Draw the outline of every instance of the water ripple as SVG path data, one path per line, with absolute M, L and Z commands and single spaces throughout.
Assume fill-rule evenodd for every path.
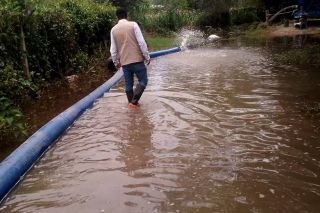
M 0 208 L 1 212 L 160 212 L 318 212 L 320 192 L 320 164 L 318 140 L 320 132 L 314 131 L 314 127 L 319 125 L 319 121 L 301 115 L 295 106 L 300 103 L 296 98 L 302 91 L 292 91 L 291 87 L 293 83 L 282 77 L 284 71 L 272 65 L 259 49 L 243 48 L 208 49 L 204 48 L 163 57 L 153 61 L 149 69 L 150 83 L 142 98 L 140 110 L 131 110 L 127 108 L 122 83 L 101 99 L 77 121 L 26 177 L 6 203 Z M 294 70 L 293 81 L 308 84 L 308 78 Z

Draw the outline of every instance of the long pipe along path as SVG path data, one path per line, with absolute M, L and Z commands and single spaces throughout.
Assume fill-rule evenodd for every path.
M 47 151 L 49 147 L 53 145 L 56 140 L 88 109 L 92 106 L 95 101 L 100 98 L 113 87 L 122 79 L 123 75 L 122 69 L 118 70 L 114 76 L 87 96 L 54 118 L 37 131 L 3 161 L 0 164 L 0 204 L 9 193 L 23 178 L 26 173 L 32 168 L 36 161 L 40 159 L 43 154 Z M 151 58 L 155 58 L 160 56 L 178 52 L 182 50 L 179 46 L 175 48 L 150 53 Z

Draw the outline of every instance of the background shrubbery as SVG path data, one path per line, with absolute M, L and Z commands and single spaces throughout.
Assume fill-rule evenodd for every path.
M 113 14 L 114 8 L 105 4 L 97 4 L 88 0 L 64 0 L 66 1 L 57 2 L 46 5 L 31 5 L 34 11 L 30 18 L 24 26 L 24 31 L 30 70 L 34 78 L 42 78 L 49 79 L 60 75 L 73 69 L 78 69 L 78 63 L 83 64 L 87 64 L 83 60 L 94 53 L 94 49 L 104 41 L 113 23 Z M 0 69 L 4 69 L 7 66 L 12 66 L 15 71 L 19 72 L 23 69 L 21 61 L 22 53 L 20 49 L 20 38 L 19 29 L 21 22 L 22 13 L 18 11 L 11 11 L 6 7 L 0 7 L 0 15 L 7 18 L 0 20 L 0 39 L 1 49 L 0 56 L 1 60 Z
M 63 0 L 58 1 L 50 0 L 46 1 L 24 0 L 13 1 L 9 0 L 2 0 L 0 6 L 0 95 L 2 107 L 0 109 L 0 130 L 12 127 L 16 131 L 23 132 L 23 127 L 21 120 L 21 113 L 15 107 L 21 98 L 35 94 L 41 82 L 50 80 L 85 68 L 90 57 L 94 54 L 97 47 L 105 46 L 106 41 L 108 40 L 109 32 L 114 22 L 114 7 L 109 4 L 103 3 L 98 3 L 88 0 Z M 27 56 L 31 78 L 27 77 L 24 72 L 24 65 L 22 60 L 25 55 Z M 27 51 L 25 54 L 21 48 L 21 26 L 23 30 Z M 20 124 L 19 128 L 15 128 L 12 124 Z M 31 11 L 32 12 L 28 19 L 26 14 Z
M 189 10 L 181 8 L 180 9 L 166 8 L 160 6 L 162 5 L 158 5 L 158 7 L 151 7 L 146 8 L 145 6 L 141 6 L 137 8 L 133 11 L 132 18 L 138 22 L 144 30 L 150 32 L 154 32 L 162 34 L 166 34 L 177 31 L 182 28 L 188 26 L 195 26 L 198 16 L 195 10 Z
M 258 21 L 262 21 L 264 19 L 264 15 L 265 15 L 263 11 L 256 8 L 248 7 L 250 8 L 236 8 L 230 9 L 230 24 L 234 25 L 238 25 L 246 23 L 250 23 Z
M 152 5 L 146 2 L 139 4 L 131 10 L 131 17 L 138 22 L 146 31 L 164 34 L 176 31 L 184 27 L 192 27 L 205 29 L 209 27 L 216 28 L 223 28 L 228 27 L 231 25 L 239 25 L 259 21 L 263 21 L 265 18 L 264 5 L 259 1 L 246 1 L 228 0 L 224 1 L 212 0 L 205 1 L 187 0 L 154 0 Z

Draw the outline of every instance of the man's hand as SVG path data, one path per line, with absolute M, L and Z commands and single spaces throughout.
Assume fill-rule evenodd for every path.
M 151 61 L 151 59 L 145 61 L 146 65 L 149 65 Z
M 117 63 L 116 68 L 118 71 L 121 67 L 121 63 Z

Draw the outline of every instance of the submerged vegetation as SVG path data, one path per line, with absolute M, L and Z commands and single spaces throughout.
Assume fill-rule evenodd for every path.
M 276 53 L 274 59 L 278 62 L 284 64 L 299 65 L 303 65 L 307 64 L 310 66 L 320 67 L 320 45 L 318 44 L 310 44 L 303 46 L 303 48 L 296 48 L 281 52 Z

